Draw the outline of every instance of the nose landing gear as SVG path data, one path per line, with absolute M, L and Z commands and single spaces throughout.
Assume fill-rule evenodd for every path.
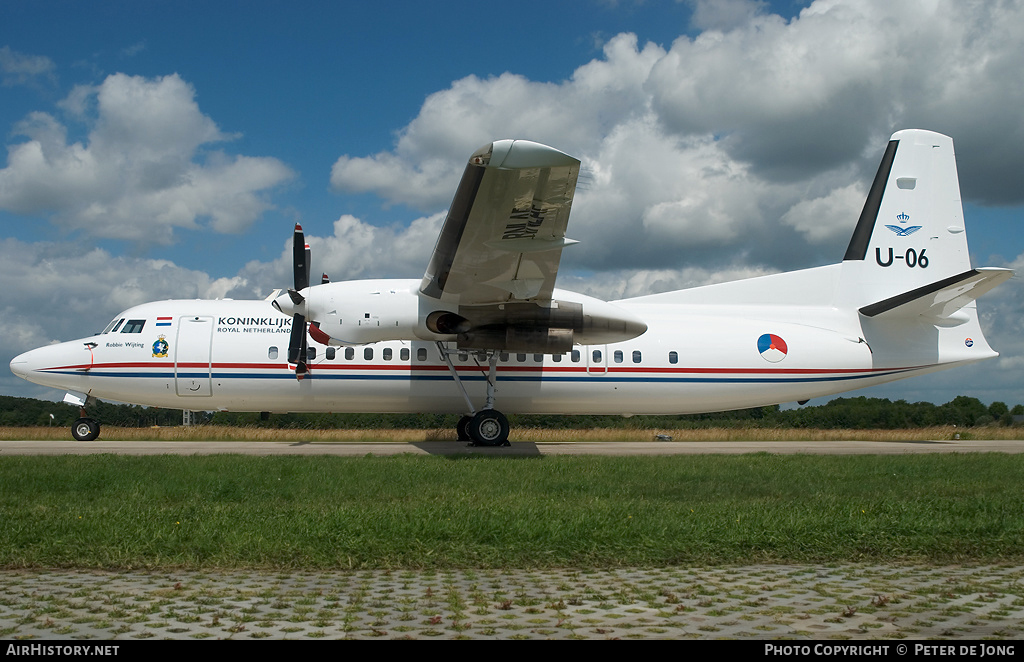
M 99 437 L 100 429 L 100 424 L 95 420 L 88 417 L 86 410 L 86 406 L 96 401 L 90 396 L 85 394 L 73 392 L 68 392 L 64 398 L 64 402 L 69 404 L 78 405 L 80 412 L 80 417 L 71 425 L 71 432 L 74 439 L 78 441 L 92 441 Z
M 99 437 L 100 425 L 96 420 L 84 416 L 85 413 L 83 408 L 82 413 L 82 417 L 78 418 L 73 424 L 71 428 L 72 435 L 76 441 L 92 441 Z

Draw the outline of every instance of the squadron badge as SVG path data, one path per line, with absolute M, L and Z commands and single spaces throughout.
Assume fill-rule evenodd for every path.
M 152 356 L 156 358 L 165 358 L 168 356 L 169 344 L 162 334 L 154 343 L 152 347 Z

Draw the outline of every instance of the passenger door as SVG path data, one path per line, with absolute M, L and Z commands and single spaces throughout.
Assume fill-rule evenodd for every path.
M 184 397 L 212 397 L 212 373 L 211 358 L 212 336 L 214 326 L 212 317 L 193 316 L 179 318 L 177 338 L 175 345 L 175 378 L 177 395 Z

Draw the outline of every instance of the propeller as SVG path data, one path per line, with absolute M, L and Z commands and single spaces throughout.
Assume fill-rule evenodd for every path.
M 295 365 L 295 377 L 301 381 L 309 371 L 307 363 L 307 334 L 317 342 L 325 345 L 330 343 L 331 339 L 329 335 L 321 330 L 319 322 L 306 320 L 310 313 L 306 298 L 310 284 L 310 263 L 311 253 L 309 245 L 305 241 L 301 225 L 296 224 L 293 237 L 293 287 L 273 301 L 272 305 L 280 312 L 293 315 L 288 352 L 288 362 Z M 329 282 L 327 275 L 323 273 L 320 284 L 325 284 Z
M 302 380 L 308 372 L 307 359 L 307 327 L 306 316 L 307 310 L 305 298 L 300 292 L 309 288 L 310 266 L 310 249 L 304 240 L 304 235 L 300 224 L 296 224 L 293 237 L 293 287 L 286 292 L 291 305 L 287 311 L 282 308 L 283 296 L 273 302 L 274 307 L 283 312 L 294 312 L 289 342 L 288 357 L 289 363 L 295 364 L 295 375 L 298 380 Z

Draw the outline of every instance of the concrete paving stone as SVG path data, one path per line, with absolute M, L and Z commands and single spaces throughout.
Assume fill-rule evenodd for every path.
M 264 572 L 112 572 L 56 570 L 0 572 L 0 639 L 308 639 L 331 638 L 378 639 L 637 639 L 674 638 L 713 639 L 1015 639 L 1024 636 L 1024 567 L 993 565 L 927 567 L 899 565 L 779 566 L 699 568 L 410 571 Z

